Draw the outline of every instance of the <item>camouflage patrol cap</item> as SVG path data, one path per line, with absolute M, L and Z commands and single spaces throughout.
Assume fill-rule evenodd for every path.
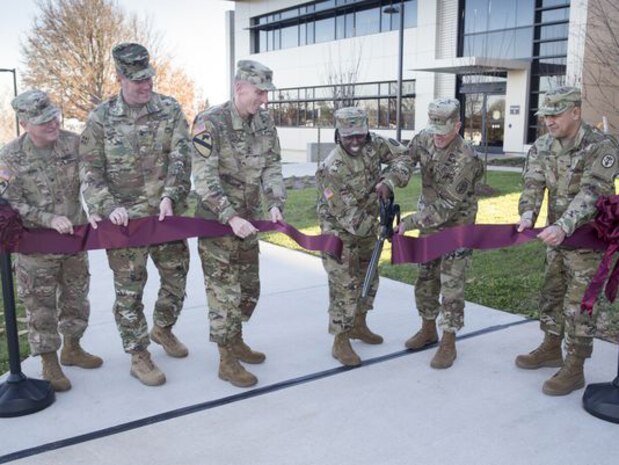
M 368 133 L 368 118 L 366 110 L 356 107 L 346 107 L 337 110 L 335 113 L 336 128 L 342 137 L 348 137 L 354 135 L 364 135 Z
M 12 100 L 11 104 L 20 120 L 35 125 L 39 125 L 47 123 L 57 117 L 60 113 L 59 108 L 53 105 L 48 97 L 47 93 L 37 89 L 33 89 L 22 93 L 17 96 Z
M 113 48 L 112 53 L 115 62 L 116 70 L 124 77 L 133 81 L 143 80 L 151 77 L 155 75 L 155 71 L 149 63 L 149 54 L 146 48 L 140 44 L 134 43 L 122 43 L 117 45 Z
M 249 82 L 261 90 L 274 90 L 277 88 L 272 84 L 273 71 L 264 65 L 254 60 L 239 60 L 237 64 L 237 69 L 236 71 L 235 80 L 241 80 Z
M 437 98 L 430 103 L 428 108 L 429 124 L 427 129 L 430 133 L 438 135 L 444 135 L 452 131 L 456 124 L 460 119 L 460 105 L 459 101 L 451 98 Z
M 562 86 L 547 91 L 545 95 L 542 103 L 535 115 L 546 116 L 559 115 L 574 106 L 581 103 L 581 92 L 579 88 L 574 87 Z

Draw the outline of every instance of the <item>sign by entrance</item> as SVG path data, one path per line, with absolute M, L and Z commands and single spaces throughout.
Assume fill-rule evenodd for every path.
M 520 105 L 511 105 L 510 108 L 510 115 L 519 115 L 520 113 Z

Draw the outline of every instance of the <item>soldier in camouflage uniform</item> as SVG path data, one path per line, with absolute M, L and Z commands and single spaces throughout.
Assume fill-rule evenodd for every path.
M 351 346 L 350 339 L 358 339 L 369 344 L 380 344 L 384 339 L 369 329 L 366 320 L 367 312 L 372 309 L 379 282 L 378 273 L 374 277 L 367 298 L 361 299 L 362 287 L 377 236 L 379 205 L 379 198 L 388 199 L 393 193 L 395 187 L 405 187 L 410 177 L 412 169 L 408 149 L 393 139 L 387 139 L 368 130 L 368 119 L 365 110 L 353 107 L 338 109 L 335 114 L 337 146 L 321 164 L 316 174 L 317 185 L 319 192 L 318 212 L 322 233 L 337 235 L 344 242 L 341 261 L 323 253 L 322 257 L 323 265 L 328 274 L 329 290 L 329 332 L 335 336 L 332 351 L 332 356 L 345 366 L 356 366 L 362 362 Z M 381 164 L 387 167 L 381 171 Z
M 199 239 L 198 248 L 204 274 L 210 321 L 210 339 L 218 344 L 220 356 L 219 377 L 239 387 L 249 387 L 258 381 L 239 361 L 247 363 L 261 363 L 266 359 L 263 353 L 251 350 L 242 338 L 242 323 L 249 320 L 256 306 L 260 291 L 257 230 L 250 221 L 262 217 L 261 196 L 265 198 L 270 217 L 273 222 L 283 220 L 282 211 L 286 195 L 282 177 L 279 141 L 274 122 L 267 110 L 260 107 L 267 103 L 268 91 L 274 89 L 271 70 L 263 65 L 252 60 L 238 61 L 234 84 L 234 99 L 222 105 L 214 106 L 199 114 L 194 121 L 192 132 L 195 151 L 193 157 L 193 178 L 199 199 L 196 210 L 196 217 L 215 219 L 232 227 L 234 236 Z
M 120 93 L 95 108 L 90 115 L 80 143 L 80 173 L 84 196 L 93 228 L 102 217 L 108 217 L 115 225 L 126 226 L 131 218 L 158 215 L 160 222 L 166 217 L 183 211 L 190 188 L 190 158 L 191 146 L 187 122 L 177 100 L 152 92 L 152 77 L 155 71 L 149 64 L 149 54 L 141 44 L 123 43 L 114 47 L 112 52 L 121 89 Z M 116 294 L 114 313 L 125 351 L 132 355 L 131 374 L 147 385 L 159 385 L 165 383 L 165 376 L 153 362 L 147 349 L 150 340 L 142 302 L 143 292 L 147 277 L 147 260 L 150 255 L 159 272 L 161 285 L 154 311 L 154 323 L 150 339 L 163 346 L 166 353 L 173 357 L 186 357 L 189 351 L 171 332 L 183 306 L 189 261 L 189 253 L 186 241 L 178 241 L 154 246 L 107 250 L 109 265 L 113 271 Z
M 60 129 L 58 108 L 51 103 L 46 93 L 38 90 L 30 90 L 15 97 L 12 104 L 26 133 L 3 147 L 0 153 L 0 175 L 8 180 L 8 188 L 2 195 L 21 216 L 26 227 L 54 229 L 62 234 L 73 234 L 73 226 L 84 223 L 85 219 L 79 200 L 78 150 L 79 138 L 77 134 Z M 28 318 L 28 336 L 31 355 L 41 355 L 44 376 L 56 391 L 67 391 L 72 385 L 59 366 L 57 352 L 61 344 L 59 332 L 65 337 L 60 359 L 62 365 L 73 365 L 85 368 L 96 368 L 102 365 L 102 359 L 83 351 L 79 342 L 87 327 L 90 310 L 88 298 L 89 277 L 87 253 L 67 255 L 49 254 L 26 255 L 16 254 L 16 270 L 18 294 L 24 304 Z
M 474 223 L 478 207 L 475 186 L 483 175 L 483 164 L 469 144 L 458 134 L 461 127 L 459 102 L 453 99 L 439 98 L 430 103 L 428 112 L 430 121 L 429 126 L 414 137 L 409 146 L 414 163 L 420 165 L 422 180 L 422 191 L 418 204 L 418 211 L 404 219 L 397 230 L 402 235 L 407 229 L 419 229 L 422 236 L 453 226 Z M 439 347 L 431 362 L 432 368 L 449 368 L 456 358 L 455 334 L 464 324 L 464 297 L 465 273 L 470 264 L 471 249 L 459 249 L 435 260 L 420 264 L 418 277 L 415 284 L 415 302 L 422 320 L 422 327 L 417 333 L 406 341 L 405 346 L 410 349 L 419 349 L 438 340 L 436 317 L 441 314 L 440 325 L 443 331 Z
M 580 303 L 584 292 L 596 271 L 603 252 L 583 249 L 575 249 L 561 245 L 578 227 L 592 220 L 596 212 L 595 204 L 599 196 L 614 194 L 614 179 L 618 172 L 618 149 L 615 141 L 581 121 L 581 94 L 579 89 L 572 87 L 558 87 L 547 92 L 537 114 L 543 116 L 548 133 L 535 141 L 528 154 L 524 172 L 524 189 L 519 202 L 520 221 L 518 231 L 533 227 L 539 214 L 545 191 L 548 195 L 548 224 L 538 236 L 547 245 L 545 272 L 540 301 L 540 325 L 545 337 L 540 346 L 528 354 L 516 357 L 516 365 L 527 370 L 546 366 L 562 368 L 543 384 L 543 392 L 549 395 L 565 395 L 584 386 L 584 360 L 591 356 L 596 324 L 596 315 L 580 314 Z M 560 343 L 565 333 L 567 354 L 564 362 Z

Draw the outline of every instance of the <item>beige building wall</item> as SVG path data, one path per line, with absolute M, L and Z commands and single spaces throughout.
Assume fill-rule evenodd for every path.
M 619 135 L 619 3 L 615 0 L 577 0 L 573 3 L 587 3 L 586 32 L 584 36 L 584 54 L 582 61 L 583 117 L 588 122 L 602 127 L 605 118 L 607 122 L 608 133 Z

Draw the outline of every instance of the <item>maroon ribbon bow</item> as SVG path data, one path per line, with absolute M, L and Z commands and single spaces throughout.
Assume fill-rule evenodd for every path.
M 593 310 L 594 305 L 608 275 L 612 264 L 614 254 L 619 250 L 619 196 L 617 195 L 599 197 L 596 203 L 598 212 L 593 226 L 598 236 L 606 245 L 605 253 L 596 273 L 585 292 L 581 304 L 581 311 L 591 315 Z M 615 300 L 619 283 L 619 262 L 617 262 L 614 267 L 606 284 L 605 290 L 605 294 L 610 303 Z

